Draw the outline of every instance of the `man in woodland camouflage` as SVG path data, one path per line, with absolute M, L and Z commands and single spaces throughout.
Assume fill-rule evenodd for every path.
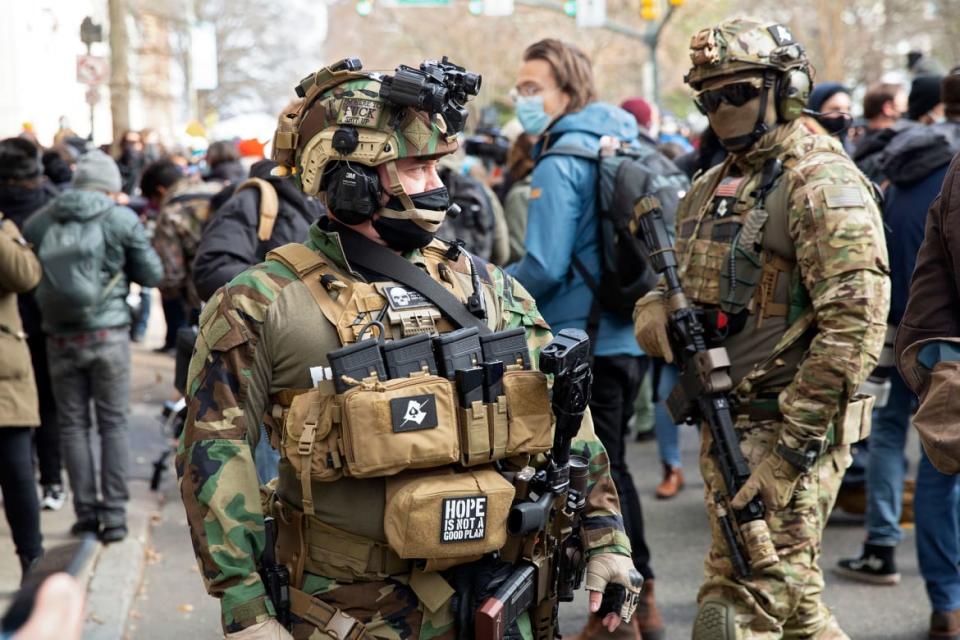
M 434 390 L 448 380 L 418 372 L 402 379 L 336 380 L 358 385 L 336 395 L 328 354 L 346 345 L 370 345 L 370 337 L 396 339 L 448 333 L 457 327 L 428 297 L 362 265 L 356 247 L 372 239 L 423 270 L 490 330 L 523 327 L 532 363 L 552 335 L 525 289 L 499 269 L 433 237 L 450 203 L 436 172 L 437 159 L 457 149 L 456 130 L 442 114 L 415 110 L 381 97 L 384 77 L 360 70 L 359 61 L 349 59 L 308 76 L 297 89 L 303 99 L 284 110 L 274 141 L 274 158 L 307 195 L 322 195 L 330 213 L 310 228 L 308 242 L 283 246 L 218 290 L 205 307 L 188 379 L 188 416 L 177 459 L 181 490 L 205 587 L 221 601 L 223 631 L 231 638 L 413 638 L 451 638 L 458 632 L 446 567 L 470 565 L 476 558 L 457 556 L 456 545 L 443 546 L 444 558 L 415 554 L 404 545 L 434 544 L 432 535 L 396 542 L 397 520 L 417 518 L 417 508 L 398 514 L 396 504 L 432 478 L 441 492 L 466 478 L 482 488 L 505 482 L 490 464 L 464 468 L 447 459 L 431 467 L 415 456 L 382 472 L 361 467 L 361 458 L 375 458 L 389 467 L 392 443 L 419 436 L 421 454 L 451 443 L 428 440 L 430 429 L 412 430 L 410 422 L 425 428 L 446 404 L 441 393 L 409 405 L 398 426 L 392 405 L 379 402 L 365 420 L 357 414 L 368 396 L 403 388 Z M 588 556 L 587 584 L 597 608 L 605 585 L 617 583 L 636 593 L 640 585 L 630 582 L 630 553 L 604 451 L 587 415 L 572 450 L 591 461 L 582 535 Z M 290 570 L 289 624 L 278 623 L 276 603 L 268 597 L 257 566 L 265 547 L 264 511 L 276 517 L 278 528 L 277 558 Z M 278 482 L 260 497 L 252 453 L 262 419 L 281 457 Z M 516 366 L 504 378 L 535 380 L 541 373 Z M 505 526 L 488 519 L 485 540 L 505 536 Z M 620 619 L 612 612 L 604 621 L 613 629 Z M 519 632 L 530 638 L 530 620 Z M 524 414 L 524 406 L 515 405 L 511 414 Z M 433 430 L 449 427 L 440 419 Z
M 881 347 L 889 300 L 887 257 L 880 217 L 871 186 L 849 160 L 838 143 L 800 117 L 812 84 L 812 73 L 803 49 L 785 26 L 738 18 L 698 32 L 691 42 L 692 67 L 685 80 L 696 92 L 696 101 L 730 155 L 721 165 L 699 176 L 678 210 L 676 247 L 684 293 L 703 313 L 715 346 L 725 347 L 730 356 L 737 434 L 752 475 L 729 505 L 738 510 L 759 493 L 766 506 L 766 520 L 779 560 L 743 579 L 735 575 L 717 518 L 717 493 L 724 490 L 706 429 L 702 430 L 701 465 L 713 541 L 705 563 L 705 581 L 700 590 L 693 637 L 698 640 L 746 638 L 847 638 L 820 598 L 824 583 L 818 563 L 822 533 L 850 458 L 849 446 L 868 431 L 871 400 L 854 394 L 874 366 Z M 634 314 L 638 341 L 648 354 L 674 358 L 666 335 L 667 304 L 659 291 L 640 300 Z

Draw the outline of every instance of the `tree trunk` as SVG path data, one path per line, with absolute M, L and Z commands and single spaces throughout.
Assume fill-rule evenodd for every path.
M 126 20 L 128 13 L 128 0 L 109 0 L 109 19 L 110 25 L 109 34 L 110 56 L 110 93 L 113 137 L 113 144 L 118 145 L 125 131 L 130 128 L 130 87 L 128 54 L 129 50 L 129 41 Z

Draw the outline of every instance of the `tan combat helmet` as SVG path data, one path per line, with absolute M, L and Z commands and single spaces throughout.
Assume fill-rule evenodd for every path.
M 296 89 L 301 99 L 292 110 L 281 114 L 273 142 L 272 159 L 281 166 L 274 171 L 282 175 L 293 173 L 306 194 L 323 196 L 325 171 L 331 163 L 349 163 L 372 167 L 386 165 L 389 184 L 382 185 L 385 191 L 399 200 L 405 211 L 380 210 L 387 217 L 415 219 L 425 227 L 439 226 L 444 212 L 416 209 L 400 183 L 396 163 L 398 159 L 416 157 L 438 157 L 454 152 L 458 146 L 457 138 L 466 118 L 465 101 L 479 90 L 480 77 L 446 61 L 422 63 L 420 71 L 401 66 L 393 76 L 363 71 L 359 59 L 342 60 L 306 77 Z
M 813 85 L 813 72 L 803 46 L 797 43 L 791 31 L 782 24 L 738 17 L 724 21 L 714 27 L 701 30 L 691 39 L 690 56 L 693 65 L 683 80 L 692 88 L 699 92 L 706 82 L 726 77 L 751 74 L 764 75 L 775 89 L 777 115 L 783 121 L 794 120 L 802 114 Z

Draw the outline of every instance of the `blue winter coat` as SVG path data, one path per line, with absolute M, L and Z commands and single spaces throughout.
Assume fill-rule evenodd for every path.
M 540 160 L 533 171 L 525 241 L 526 255 L 518 262 L 507 268 L 508 273 L 517 278 L 534 297 L 542 314 L 555 333 L 564 328 L 586 328 L 593 295 L 583 278 L 572 266 L 572 256 L 577 255 L 595 279 L 599 279 L 601 272 L 598 249 L 596 203 L 597 163 L 582 158 L 552 154 Z M 533 151 L 535 157 L 541 152 L 544 139 L 549 136 L 550 146 L 576 146 L 598 154 L 600 136 L 613 136 L 623 140 L 634 140 L 639 133 L 633 115 L 612 105 L 596 102 L 577 112 L 563 116 L 550 127 Z M 602 315 L 594 355 L 643 355 L 634 337 L 632 324 L 604 311 Z

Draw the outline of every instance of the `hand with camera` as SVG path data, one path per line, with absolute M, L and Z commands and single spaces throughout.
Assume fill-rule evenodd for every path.
M 628 556 L 611 553 L 600 553 L 591 557 L 587 564 L 585 586 L 589 593 L 589 608 L 591 613 L 601 617 L 603 626 L 610 632 L 616 631 L 621 622 L 629 623 L 639 603 L 643 578 L 634 566 L 632 559 Z
M 634 321 L 635 336 L 640 346 L 648 356 L 661 357 L 668 363 L 673 363 L 674 357 L 667 332 L 668 322 L 668 309 L 661 291 L 650 291 L 636 303 L 633 315 Z

